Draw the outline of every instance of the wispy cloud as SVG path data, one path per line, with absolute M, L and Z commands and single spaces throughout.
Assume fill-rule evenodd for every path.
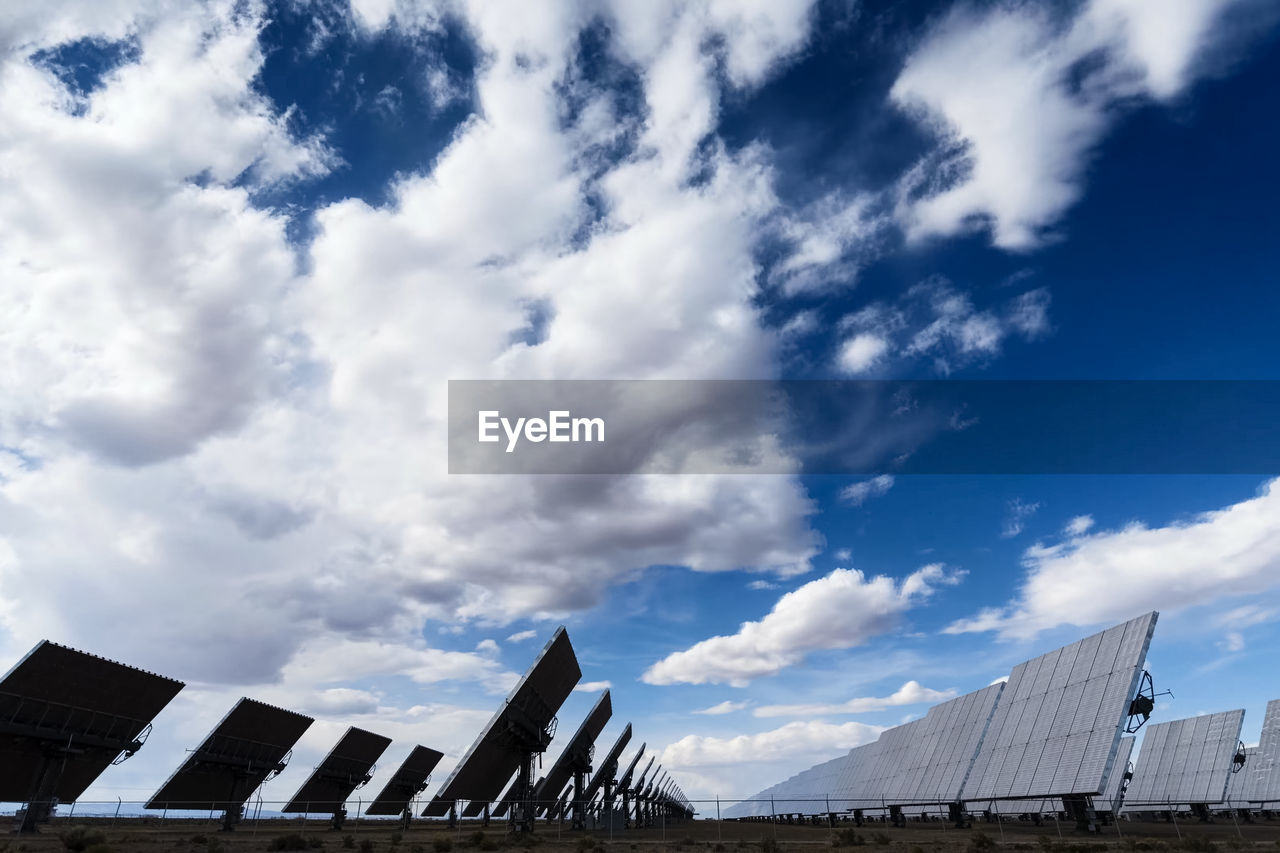
M 1000 536 L 1004 538 L 1014 538 L 1023 532 L 1026 522 L 1038 509 L 1040 505 L 1038 502 L 1028 503 L 1016 498 L 1008 502 Z
M 605 680 L 593 681 L 580 683 L 573 688 L 573 692 L 584 693 L 598 693 L 603 691 L 612 687 L 611 681 Z
M 868 499 L 886 494 L 892 487 L 895 481 L 892 475 L 884 474 L 844 487 L 839 493 L 839 499 L 844 502 L 856 506 L 860 506 Z
M 706 708 L 693 711 L 692 714 L 715 716 L 724 715 L 736 712 L 745 709 L 749 703 L 745 701 L 736 701 L 727 700 Z
M 955 689 L 937 690 L 924 687 L 912 679 L 905 683 L 894 693 L 886 697 L 861 697 L 834 704 L 782 704 L 761 706 L 753 710 L 753 716 L 760 717 L 840 715 L 879 711 L 891 707 L 924 703 L 936 703 L 950 699 L 958 694 Z

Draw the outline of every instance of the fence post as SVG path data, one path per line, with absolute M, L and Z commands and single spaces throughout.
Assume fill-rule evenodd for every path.
M 723 842 L 722 834 L 722 827 L 720 801 L 717 793 L 716 800 L 717 828 L 718 832 L 717 840 L 719 844 Z

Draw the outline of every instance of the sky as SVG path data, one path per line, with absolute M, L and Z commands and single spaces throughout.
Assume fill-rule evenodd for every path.
M 1275 199 L 1280 188 L 1280 10 L 1265 0 L 1080 0 L 1066 3 L 747 0 L 483 3 L 446 0 L 60 0 L 0 5 L 0 669 L 45 638 L 187 681 L 138 755 L 100 777 L 85 799 L 145 799 L 240 695 L 317 717 L 265 799 L 285 799 L 350 723 L 393 737 L 372 792 L 417 742 L 444 751 L 438 785 L 557 626 L 567 625 L 584 677 L 558 718 L 567 737 L 607 685 L 616 711 L 600 742 L 609 745 L 627 721 L 692 799 L 744 797 L 1007 674 L 1014 664 L 1151 609 L 1162 612 L 1149 657 L 1161 719 L 1245 707 L 1244 739 L 1256 742 L 1280 644 L 1280 474 L 449 475 L 446 448 L 448 379 L 1280 379 Z

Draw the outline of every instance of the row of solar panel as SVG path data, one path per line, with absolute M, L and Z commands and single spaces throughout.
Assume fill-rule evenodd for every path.
M 1061 811 L 1063 796 L 1091 796 L 1097 809 L 1114 811 L 1123 795 L 1126 810 L 1167 809 L 1170 804 L 1261 803 L 1280 801 L 1280 699 L 1268 704 L 1260 746 L 1246 754 L 1239 741 L 1245 711 L 1241 709 L 1151 725 L 1130 784 L 1124 788 L 1134 738 L 1120 738 L 1139 681 L 1155 620 L 1154 612 L 1015 666 L 1009 680 L 935 706 L 923 718 L 882 732 L 879 739 L 807 770 L 730 808 L 725 816 L 738 817 L 779 813 L 810 813 L 857 808 L 867 811 L 891 807 L 969 802 L 998 813 Z
M 0 801 L 52 804 L 77 800 L 108 766 L 138 751 L 154 718 L 185 685 L 178 681 L 45 641 L 38 644 L 0 680 Z M 293 746 L 314 721 L 311 717 L 245 698 L 240 700 L 146 804 L 151 809 L 212 808 L 237 811 L 259 785 L 282 770 Z M 494 800 L 521 760 L 521 750 L 499 736 L 514 716 L 544 731 L 582 674 L 566 632 L 560 627 L 432 801 L 428 813 L 442 814 L 459 799 L 481 808 Z M 357 787 L 368 781 L 375 762 L 392 742 L 389 738 L 351 726 L 282 810 L 286 812 L 337 812 Z M 532 794 L 539 801 L 556 800 L 574 774 L 590 772 L 591 748 L 613 711 L 607 689 Z M 443 753 L 417 745 L 365 812 L 371 814 L 400 815 L 423 788 Z M 619 757 L 632 732 L 629 724 L 591 781 L 587 802 L 616 771 Z M 659 790 L 656 772 L 649 795 L 673 805 L 688 805 L 677 784 L 665 777 Z M 537 750 L 542 751 L 550 741 L 549 733 Z
M 1021 798 L 1054 798 L 1078 794 L 1097 795 L 1105 789 L 1131 700 L 1137 687 L 1158 614 L 1151 612 L 1015 666 L 1009 679 L 933 707 L 923 718 L 884 731 L 877 740 L 753 797 L 791 800 L 814 799 L 816 784 L 827 786 L 820 796 L 867 806 L 909 806 Z M 761 805 L 744 803 L 731 809 L 728 816 L 745 816 L 757 812 Z M 809 797 L 796 796 L 795 790 L 803 790 Z

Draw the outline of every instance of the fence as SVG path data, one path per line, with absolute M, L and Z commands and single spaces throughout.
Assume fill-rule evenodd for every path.
M 587 818 L 587 833 L 606 839 L 629 834 L 641 840 L 664 841 L 695 837 L 700 841 L 756 841 L 765 836 L 785 840 L 817 840 L 827 844 L 832 830 L 896 831 L 900 827 L 943 832 L 957 831 L 947 804 L 909 805 L 886 799 L 819 797 L 804 799 L 704 799 L 687 801 L 697 814 L 690 821 L 657 809 L 647 813 L 623 815 L 620 808 L 594 810 Z M 54 829 L 84 823 L 113 827 L 145 827 L 157 830 L 216 831 L 223 824 L 223 804 L 179 809 L 145 809 L 144 802 L 116 799 L 57 804 L 48 823 Z M 344 803 L 308 803 L 302 813 L 281 813 L 286 801 L 248 800 L 237 830 L 244 833 L 321 832 L 329 830 L 333 811 L 346 806 L 345 831 L 355 833 L 389 832 L 402 828 L 402 816 L 368 815 L 365 811 L 371 801 L 356 797 Z M 1033 826 L 1065 838 L 1076 827 L 1065 819 L 1057 802 L 1048 800 L 966 802 L 964 812 L 975 825 L 999 834 Z M 1163 833 L 1180 837 L 1201 822 L 1185 802 L 1145 801 L 1124 804 L 1133 810 L 1104 818 L 1103 827 L 1122 838 L 1127 834 L 1148 834 L 1152 827 L 1165 826 Z M 457 803 L 456 818 L 420 818 L 426 799 L 412 802 L 410 829 L 454 833 L 459 839 L 478 830 L 505 831 L 510 816 L 462 818 L 464 801 Z M 1208 805 L 1212 817 L 1243 839 L 1246 827 L 1255 821 L 1280 835 L 1280 802 L 1273 822 L 1267 804 L 1227 801 Z M 537 819 L 534 831 L 542 835 L 573 837 L 569 807 Z M 0 803 L 0 821 L 16 819 L 24 804 Z M 538 801 L 538 807 L 555 810 L 563 801 Z M 903 822 L 893 827 L 893 813 L 898 812 Z M 746 809 L 760 813 L 734 817 Z

